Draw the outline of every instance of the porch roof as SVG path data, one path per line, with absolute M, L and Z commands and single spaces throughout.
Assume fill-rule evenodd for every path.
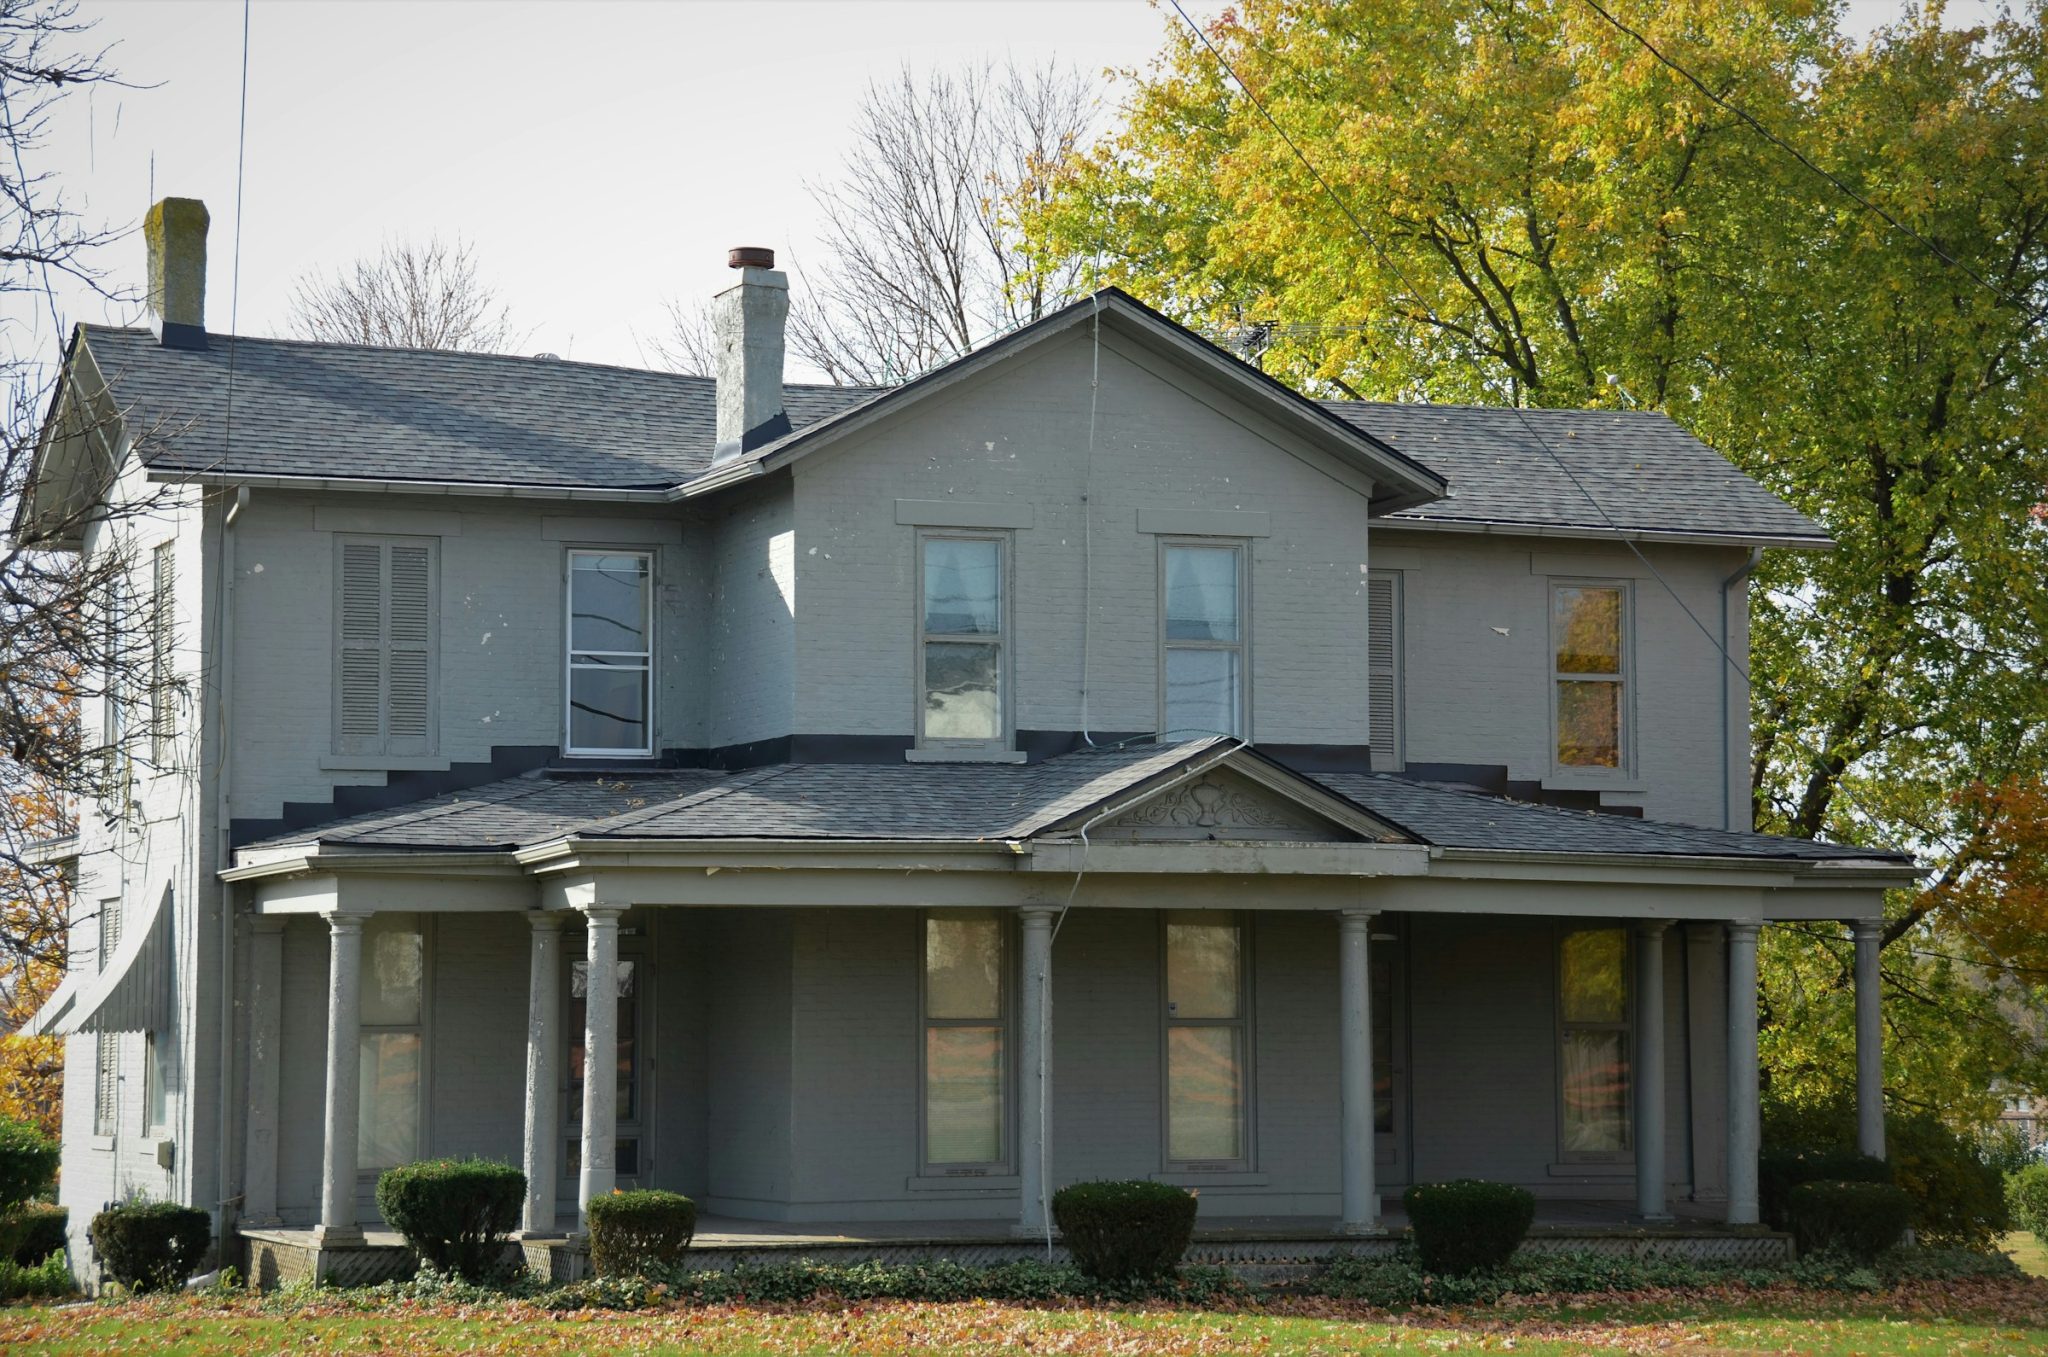
M 244 847 L 237 854 L 241 867 L 329 850 L 507 853 L 561 841 L 678 841 L 1003 843 L 1067 832 L 1091 812 L 1183 771 L 1196 761 L 1255 760 L 1386 825 L 1396 837 L 1432 848 L 1584 856 L 1716 858 L 1787 865 L 1853 862 L 1911 868 L 1909 854 L 1540 806 L 1485 793 L 1381 773 L 1300 773 L 1246 745 L 1214 737 L 1177 744 L 1132 744 L 1077 752 L 1031 764 L 785 764 L 733 773 L 689 769 L 596 775 L 547 770 L 276 836 Z

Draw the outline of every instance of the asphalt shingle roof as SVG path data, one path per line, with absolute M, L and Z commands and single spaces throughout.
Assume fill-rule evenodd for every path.
M 1631 530 L 1800 539 L 1822 544 L 1828 540 L 1822 528 L 1743 473 L 1662 413 L 1647 411 L 1516 409 L 1324 400 L 1324 408 L 1432 468 L 1449 481 L 1449 494 L 1439 501 L 1386 515 L 1389 527 L 1403 520 L 1578 527 L 1604 532 L 1612 525 Z
M 151 467 L 174 471 L 624 490 L 671 489 L 709 470 L 715 442 L 714 382 L 708 378 L 546 359 L 312 343 L 252 337 L 235 339 L 235 431 L 231 463 L 221 444 L 230 343 L 216 334 L 202 350 L 163 347 L 148 330 L 91 326 L 87 342 L 121 405 L 154 434 L 143 445 Z M 1823 530 L 1659 413 L 1637 411 L 1524 411 L 1541 443 L 1512 409 L 1324 401 L 1323 408 L 1446 479 L 1448 497 L 1385 519 L 1610 531 L 1600 509 L 1622 529 L 1825 542 Z M 784 394 L 795 431 L 899 389 L 790 385 Z
M 698 770 L 608 776 L 531 774 L 274 837 L 243 851 L 307 845 L 364 850 L 508 851 L 568 836 L 590 839 L 898 840 L 971 842 L 1029 838 L 1228 742 L 1215 739 L 1078 752 L 1029 765 L 796 764 L 729 774 Z M 1388 775 L 1322 774 L 1310 779 L 1428 845 L 1514 851 L 1817 861 L 1851 859 L 1907 860 L 1888 852 L 1543 807 Z
M 178 471 L 618 489 L 667 489 L 708 469 L 715 446 L 715 384 L 711 378 L 536 358 L 315 343 L 243 336 L 234 340 L 235 418 L 232 465 L 220 444 L 231 343 L 213 334 L 206 349 L 165 348 L 148 329 L 88 327 L 88 344 L 118 403 L 156 431 L 145 450 L 150 466 Z M 868 388 L 791 385 L 784 399 L 793 425 L 800 428 L 868 397 Z

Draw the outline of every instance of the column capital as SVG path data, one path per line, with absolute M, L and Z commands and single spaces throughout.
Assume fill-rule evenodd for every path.
M 561 911 L 530 911 L 527 917 L 530 928 L 536 932 L 560 932 L 564 926 L 565 919 Z
M 355 914 L 330 913 L 322 916 L 327 922 L 331 933 L 338 934 L 361 933 L 367 916 Z
M 1850 922 L 1852 935 L 1856 941 L 1874 940 L 1881 941 L 1885 925 L 1885 920 L 1857 919 Z
M 1639 937 L 1650 939 L 1661 937 L 1676 922 L 1668 919 L 1637 919 L 1634 924 L 1634 930 Z
M 1026 905 L 1018 908 L 1018 916 L 1026 928 L 1049 928 L 1060 911 L 1057 907 L 1046 905 Z
M 1761 924 L 1754 922 L 1729 922 L 1725 925 L 1730 940 L 1754 943 L 1759 935 Z
M 1368 929 L 1377 918 L 1381 911 L 1372 907 L 1346 907 L 1339 912 L 1340 930 L 1347 932 Z
M 578 907 L 579 912 L 584 915 L 587 921 L 593 925 L 605 924 L 614 926 L 626 910 L 626 906 L 607 904 L 598 904 Z

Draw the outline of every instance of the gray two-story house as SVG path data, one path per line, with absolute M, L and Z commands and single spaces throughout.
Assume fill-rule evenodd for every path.
M 1863 1142 L 1882 1152 L 1875 973 L 1882 892 L 1913 877 L 1901 855 L 1750 833 L 1746 593 L 1761 550 L 1826 550 L 1823 531 L 1660 415 L 1310 401 L 1114 289 L 1092 295 L 938 370 L 885 390 L 791 385 L 782 377 L 787 285 L 764 252 L 736 251 L 713 378 L 527 358 L 231 338 L 203 326 L 204 209 L 172 199 L 151 215 L 153 325 L 76 331 L 20 533 L 89 484 L 165 502 L 51 547 L 146 560 L 163 680 L 87 719 L 151 723 L 120 802 L 82 816 L 75 970 L 36 1028 L 68 1034 L 63 1186 L 81 1270 L 91 1211 L 135 1192 L 202 1205 L 251 1238 L 301 1241 L 327 1269 L 375 1228 L 375 1174 L 423 1156 L 481 1154 L 524 1165 L 528 1237 L 573 1236 L 589 1198 L 631 1184 L 686 1191 L 715 1223 L 846 1235 L 1044 1233 L 1049 1191 L 1084 1177 L 1148 1177 L 1199 1188 L 1204 1223 L 1279 1221 L 1303 1237 L 1374 1233 L 1402 1184 L 1471 1175 L 1528 1185 L 1551 1210 L 1756 1221 L 1758 928 L 1774 920 L 1836 920 L 1856 930 Z

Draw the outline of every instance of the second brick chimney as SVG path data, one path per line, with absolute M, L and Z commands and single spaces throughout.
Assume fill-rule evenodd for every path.
M 742 246 L 729 252 L 729 266 L 740 271 L 740 282 L 715 298 L 713 320 L 716 351 L 716 447 L 713 464 L 728 461 L 788 433 L 791 427 L 784 403 L 785 328 L 789 305 L 787 275 L 775 270 L 772 249 Z

